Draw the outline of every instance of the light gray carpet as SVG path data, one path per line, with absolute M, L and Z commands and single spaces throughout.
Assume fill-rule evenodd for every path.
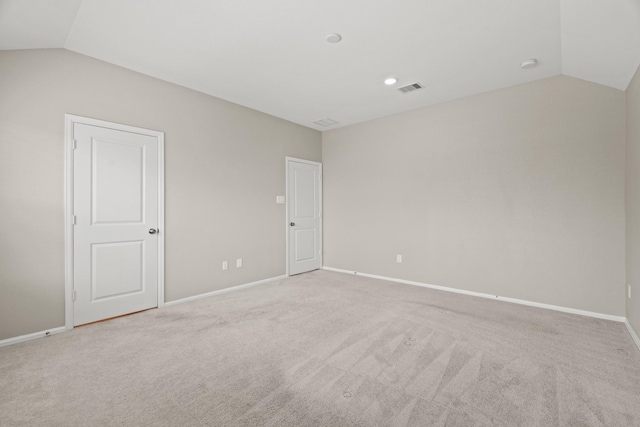
M 27 425 L 86 426 L 460 426 L 640 426 L 640 355 L 623 324 L 325 271 L 317 271 L 268 284 L 160 310 L 153 310 L 0 349 L 0 426 Z

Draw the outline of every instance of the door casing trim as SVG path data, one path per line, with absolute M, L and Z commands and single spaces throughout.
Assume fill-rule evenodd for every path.
M 285 209 L 286 251 L 285 255 L 286 261 L 286 276 L 290 276 L 290 249 L 289 240 L 290 236 L 289 215 L 289 162 L 295 162 L 319 166 L 319 206 L 319 213 L 320 223 L 319 227 L 320 247 L 320 268 L 322 268 L 323 262 L 323 185 L 323 166 L 321 162 L 319 162 L 302 159 L 286 156 L 285 160 Z
M 65 114 L 64 165 L 64 219 L 65 255 L 65 330 L 71 330 L 74 326 L 73 294 L 74 286 L 74 254 L 73 250 L 74 236 L 73 220 L 74 212 L 73 202 L 74 198 L 73 190 L 74 178 L 73 174 L 74 168 L 74 158 L 73 153 L 74 147 L 73 128 L 76 123 L 147 135 L 157 138 L 158 142 L 158 227 L 159 231 L 158 236 L 158 297 L 157 304 L 158 308 L 164 307 L 164 236 L 165 232 L 164 221 L 164 133 L 157 131 L 121 124 L 69 114 Z

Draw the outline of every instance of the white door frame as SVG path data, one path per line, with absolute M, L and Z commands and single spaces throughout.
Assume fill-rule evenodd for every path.
M 158 227 L 160 231 L 157 236 L 158 240 L 158 299 L 157 304 L 158 308 L 164 307 L 164 175 L 164 132 L 155 131 L 116 123 L 69 114 L 65 114 L 65 170 L 64 199 L 65 259 L 65 330 L 71 330 L 74 326 L 74 305 L 73 301 L 74 279 L 74 229 L 73 225 L 74 217 L 74 157 L 73 153 L 74 149 L 73 128 L 76 123 L 112 129 L 155 137 L 158 141 Z
M 285 217 L 286 219 L 285 223 L 286 233 L 286 275 L 290 277 L 290 268 L 289 264 L 290 256 L 290 247 L 289 242 L 290 238 L 289 201 L 289 162 L 295 162 L 319 166 L 320 175 L 319 192 L 319 198 L 320 212 L 319 216 L 320 220 L 320 227 L 319 231 L 320 243 L 319 242 L 320 250 L 320 265 L 323 266 L 323 189 L 322 191 L 323 174 L 322 163 L 308 160 L 286 156 L 285 159 L 285 180 L 286 184 L 285 191 L 285 209 L 286 213 Z

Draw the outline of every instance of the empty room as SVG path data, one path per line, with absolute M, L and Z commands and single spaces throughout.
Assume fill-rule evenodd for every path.
M 640 426 L 640 1 L 564 0 L 321 0 L 226 1 L 218 0 L 0 0 L 0 426 Z

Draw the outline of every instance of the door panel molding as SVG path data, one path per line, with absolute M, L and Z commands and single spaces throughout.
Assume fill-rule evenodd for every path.
M 322 268 L 323 262 L 323 213 L 322 190 L 323 174 L 322 163 L 308 160 L 286 156 L 285 159 L 285 177 L 286 187 L 285 192 L 286 196 L 285 201 L 285 209 L 286 213 L 285 217 L 286 241 L 286 275 L 290 276 L 291 272 L 290 263 L 292 248 L 290 243 L 291 239 L 290 212 L 291 195 L 290 180 L 290 163 L 295 162 L 310 165 L 317 166 L 319 171 L 319 183 L 317 203 L 318 203 L 319 217 L 318 245 L 319 249 L 319 268 Z
M 74 225 L 75 221 L 74 210 L 74 125 L 81 124 L 150 136 L 156 138 L 158 143 L 157 171 L 158 171 L 157 193 L 158 213 L 157 222 L 160 232 L 157 236 L 158 249 L 157 276 L 157 308 L 163 307 L 165 302 L 164 291 L 164 162 L 164 133 L 157 131 L 85 117 L 65 113 L 65 146 L 64 151 L 65 155 L 64 170 L 65 181 L 64 186 L 64 222 L 65 244 L 65 329 L 69 330 L 74 328 Z

